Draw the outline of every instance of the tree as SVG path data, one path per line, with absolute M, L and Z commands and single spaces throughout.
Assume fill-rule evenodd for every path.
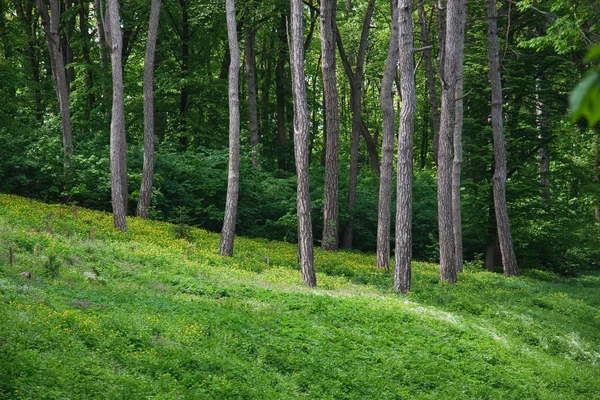
M 441 80 L 442 92 L 441 114 L 438 155 L 438 207 L 440 262 L 440 280 L 452 283 L 456 283 L 456 275 L 458 270 L 453 222 L 452 183 L 452 147 L 454 131 L 456 95 L 456 88 L 458 79 L 459 67 L 462 58 L 457 38 L 461 38 L 464 34 L 464 17 L 465 9 L 463 0 L 451 0 L 447 2 L 446 25 L 446 36 L 443 53 Z
M 128 191 L 127 186 L 127 156 L 123 88 L 122 49 L 122 36 L 118 0 L 107 0 L 108 34 L 107 40 L 110 52 L 113 89 L 112 111 L 110 135 L 110 158 L 111 180 L 111 191 L 114 226 L 123 231 L 127 231 L 127 224 L 126 220 Z
M 392 90 L 394 78 L 396 74 L 399 54 L 398 21 L 398 0 L 391 0 L 390 4 L 392 17 L 390 29 L 390 39 L 387 58 L 381 84 L 380 101 L 383 119 L 383 132 L 381 166 L 378 207 L 377 242 L 377 268 L 389 269 L 391 204 L 392 188 L 393 159 L 395 128 L 393 95 Z
M 140 191 L 137 211 L 137 215 L 142 218 L 148 218 L 151 204 L 154 163 L 154 91 L 153 87 L 154 63 L 156 48 L 161 0 L 152 0 L 151 7 L 144 65 L 144 140 L 144 158 Z
M 339 149 L 339 123 L 336 72 L 336 45 L 335 32 L 336 6 L 334 0 L 321 0 L 321 32 L 322 66 L 324 98 L 325 107 L 326 143 L 325 168 L 324 209 L 322 244 L 322 248 L 326 250 L 338 250 L 338 189 Z
M 245 28 L 244 56 L 248 88 L 249 127 L 252 164 L 254 168 L 258 167 L 260 158 L 258 144 L 259 146 L 259 132 L 258 119 L 257 96 L 256 63 L 255 49 L 256 43 L 256 29 L 250 24 L 251 20 L 249 16 L 246 22 L 249 24 Z
M 506 159 L 504 141 L 502 110 L 502 94 L 497 25 L 497 9 L 495 0 L 487 0 L 488 31 L 487 29 L 488 43 L 489 75 L 492 94 L 492 112 L 491 116 L 494 141 L 494 150 L 495 170 L 493 178 L 494 205 L 496 216 L 498 238 L 502 257 L 504 276 L 518 276 L 519 272 L 516 258 L 514 253 L 506 200 Z
M 220 244 L 220 254 L 224 256 L 232 256 L 233 252 L 238 198 L 239 194 L 240 132 L 239 88 L 240 53 L 237 35 L 237 26 L 234 0 L 226 0 L 226 6 L 228 38 L 231 59 L 229 66 L 229 164 L 227 194 L 225 214 Z
M 306 285 L 310 287 L 316 286 L 316 278 L 314 266 L 312 226 L 310 208 L 309 173 L 308 153 L 309 135 L 309 119 L 304 74 L 303 20 L 303 7 L 302 0 L 291 0 L 291 27 L 290 62 L 292 77 L 292 84 L 294 107 L 294 142 L 296 169 L 298 182 L 297 187 L 297 203 L 298 237 L 299 255 L 303 280 Z
M 413 140 L 416 109 L 416 87 L 414 73 L 414 59 L 413 30 L 411 0 L 399 0 L 398 6 L 399 44 L 399 56 L 402 106 L 400 118 L 400 126 L 398 136 L 397 181 L 395 260 L 394 287 L 401 293 L 405 293 L 410 289 L 411 271 L 412 239 L 411 231 L 412 227 L 412 168 Z
M 60 109 L 63 138 L 64 164 L 67 168 L 70 164 L 73 151 L 71 118 L 71 114 L 69 104 L 69 91 L 65 66 L 61 48 L 60 27 L 60 21 L 61 17 L 60 4 L 59 0 L 50 0 L 50 14 L 44 0 L 37 0 L 37 6 L 40 13 L 49 50 L 52 73 Z

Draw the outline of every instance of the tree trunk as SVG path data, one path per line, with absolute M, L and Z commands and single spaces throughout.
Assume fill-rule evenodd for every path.
M 463 102 L 463 72 L 464 50 L 464 35 L 466 7 L 465 0 L 460 0 L 458 7 L 458 13 L 459 35 L 452 38 L 453 42 L 456 47 L 456 60 L 455 93 L 455 106 L 454 115 L 453 138 L 454 155 L 452 167 L 452 211 L 455 260 L 456 264 L 457 272 L 463 272 L 463 247 L 462 232 L 461 209 L 461 175 L 462 153 Z
M 286 55 L 285 46 L 287 45 L 286 32 L 286 16 L 283 10 L 280 17 L 279 36 L 279 49 L 275 72 L 276 84 L 276 108 L 277 134 L 279 146 L 278 157 L 278 168 L 282 170 L 286 170 L 286 155 L 287 151 L 286 138 L 286 120 L 285 97 L 285 63 Z
M 63 137 L 64 165 L 66 169 L 70 166 L 72 153 L 73 153 L 72 132 L 68 94 L 69 93 L 65 67 L 63 59 L 63 55 L 60 46 L 60 20 L 61 14 L 59 0 L 50 0 L 50 13 L 49 15 L 44 0 L 37 0 L 37 6 L 40 13 L 49 49 L 51 65 L 61 116 L 61 121 Z
M 142 176 L 137 213 L 139 217 L 146 219 L 149 217 L 151 202 L 154 162 L 154 91 L 153 87 L 154 61 L 155 58 L 161 0 L 152 0 L 144 66 L 144 80 L 143 84 L 144 98 L 144 156 Z
M 90 44 L 91 40 L 88 25 L 88 17 L 89 5 L 87 1 L 79 0 L 78 6 L 79 14 L 79 29 L 80 33 L 83 38 L 82 46 L 83 60 L 88 66 L 92 65 L 90 50 Z M 91 70 L 87 67 L 85 81 L 88 92 L 88 98 L 85 113 L 85 119 L 90 120 L 90 114 L 95 102 L 95 95 L 92 89 L 94 85 L 93 80 L 93 75 Z
M 596 183 L 600 186 L 600 124 L 596 123 L 594 130 L 595 131 L 594 142 L 595 166 L 595 171 Z M 598 198 L 596 202 L 595 215 L 596 220 L 600 221 L 600 198 Z
M 336 75 L 336 37 L 335 32 L 336 8 L 334 0 L 321 0 L 321 31 L 322 65 L 325 117 L 324 121 L 326 134 L 324 209 L 322 243 L 322 249 L 334 251 L 338 249 L 338 184 L 339 156 L 339 117 Z
M 411 275 L 412 236 L 412 170 L 413 140 L 416 110 L 416 87 L 414 73 L 414 54 L 411 0 L 399 0 L 398 14 L 399 36 L 399 59 L 401 78 L 401 91 L 402 105 L 398 138 L 397 181 L 396 227 L 395 250 L 395 262 L 394 285 L 396 290 L 406 294 L 410 287 Z
M 494 144 L 495 171 L 493 179 L 494 205 L 496 216 L 498 238 L 502 257 L 504 276 L 519 276 L 518 266 L 513 247 L 506 198 L 506 179 L 507 173 L 502 114 L 502 92 L 500 70 L 497 24 L 497 9 L 495 0 L 487 0 L 488 31 L 487 29 L 490 84 L 492 92 L 492 111 L 491 115 Z
M 357 58 L 355 71 L 353 72 L 344 50 L 342 40 L 336 25 L 336 40 L 344 68 L 350 82 L 351 92 L 352 127 L 351 140 L 351 150 L 347 205 L 346 207 L 349 218 L 344 228 L 342 244 L 342 248 L 351 248 L 353 239 L 353 226 L 354 218 L 353 216 L 357 190 L 358 176 L 359 143 L 362 125 L 362 89 L 364 74 L 364 63 L 368 41 L 368 37 L 371 25 L 371 21 L 374 10 L 374 0 L 369 0 L 363 23 L 360 43 Z
M 188 107 L 188 99 L 189 91 L 187 81 L 189 73 L 189 52 L 190 28 L 188 6 L 188 0 L 179 0 L 179 4 L 181 8 L 182 15 L 181 32 L 181 44 L 182 58 L 180 66 L 183 83 L 180 93 L 180 143 L 183 147 L 187 147 L 189 144 L 187 115 Z
M 433 123 L 434 160 L 437 164 L 437 147 L 439 143 L 440 116 L 435 83 L 433 65 L 430 46 L 429 37 L 429 30 L 427 26 L 426 15 L 424 8 L 424 2 L 419 2 L 418 11 L 422 40 L 424 49 L 423 52 L 425 67 L 427 90 L 428 97 Z
M 316 277 L 314 267 L 312 226 L 310 208 L 309 172 L 308 155 L 309 125 L 309 119 L 304 74 L 303 23 L 303 7 L 302 0 L 291 0 L 291 33 L 290 60 L 294 106 L 294 141 L 296 168 L 298 180 L 297 198 L 298 242 L 302 277 L 305 284 L 310 287 L 316 286 Z
M 118 0 L 107 0 L 108 28 L 108 46 L 110 51 L 113 88 L 112 113 L 111 123 L 110 146 L 111 190 L 114 226 L 123 231 L 127 231 L 127 224 L 126 220 L 128 191 L 127 186 L 127 158 L 126 136 L 124 112 L 123 84 L 122 55 L 122 37 L 118 4 Z
M 394 140 L 395 132 L 393 95 L 392 90 L 397 67 L 399 54 L 398 17 L 398 0 L 390 0 L 391 16 L 390 39 L 387 58 L 383 75 L 380 94 L 380 103 L 382 112 L 383 126 L 382 152 L 378 207 L 377 252 L 377 268 L 389 269 L 390 249 L 390 228 L 393 163 Z
M 446 27 L 447 12 L 446 5 L 446 0 L 438 0 L 437 5 L 438 38 L 439 56 L 439 76 L 442 77 L 444 72 L 445 63 L 446 41 L 447 30 Z M 434 162 L 438 165 L 439 146 L 441 123 L 441 115 L 440 118 L 440 125 L 437 131 L 434 132 L 433 143 L 433 150 Z
M 229 161 L 228 182 L 226 204 L 224 220 L 220 244 L 220 254 L 223 256 L 233 256 L 238 198 L 239 194 L 240 132 L 239 87 L 240 52 L 237 35 L 237 26 L 234 0 L 226 0 L 226 5 L 228 37 L 231 59 L 229 68 Z
M 255 51 L 256 42 L 255 39 L 256 32 L 252 27 L 248 26 L 245 30 L 245 36 L 244 55 L 248 88 L 249 127 L 250 140 L 252 163 L 253 168 L 258 168 L 259 164 L 259 132 L 258 119 L 257 96 L 256 62 Z
M 108 64 L 107 60 L 106 47 L 106 32 L 104 24 L 104 9 L 102 4 L 102 0 L 94 0 L 94 7 L 96 11 L 96 20 L 98 39 L 98 47 L 100 59 L 100 65 L 102 69 Z

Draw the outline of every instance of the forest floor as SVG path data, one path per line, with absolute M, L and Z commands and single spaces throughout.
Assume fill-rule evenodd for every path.
M 529 270 L 520 278 L 508 278 L 480 270 L 477 264 L 469 264 L 456 285 L 440 284 L 436 265 L 414 262 L 412 290 L 406 297 L 393 292 L 391 272 L 375 269 L 375 255 L 349 252 L 327 253 L 316 249 L 317 289 L 303 287 L 294 244 L 237 237 L 233 259 L 218 256 L 219 235 L 196 229 L 186 229 L 162 222 L 128 219 L 129 233 L 119 233 L 112 228 L 112 215 L 71 206 L 48 205 L 14 196 L 0 195 L 0 399 L 173 399 L 177 398 L 220 399 L 589 399 L 600 398 L 600 273 L 583 273 L 567 280 L 546 272 Z M 29 271 L 31 278 L 20 276 Z

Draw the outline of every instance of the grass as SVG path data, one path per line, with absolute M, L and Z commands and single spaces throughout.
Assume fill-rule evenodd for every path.
M 472 399 L 600 399 L 600 273 L 591 273 L 567 280 L 546 272 L 531 271 L 518 280 L 468 267 L 454 286 L 439 283 L 436 264 L 414 263 L 412 291 L 406 297 L 393 293 L 390 272 L 374 269 L 374 256 L 349 252 L 329 253 L 316 250 L 318 289 L 303 287 L 293 244 L 237 238 L 234 258 L 224 258 L 217 255 L 219 236 L 192 228 L 190 240 L 177 239 L 173 225 L 130 218 L 128 234 L 113 230 L 111 215 L 70 206 L 48 205 L 13 196 L 0 195 L 0 398 L 13 399 L 105 398 L 110 399 Z M 29 271 L 31 280 L 19 275 Z

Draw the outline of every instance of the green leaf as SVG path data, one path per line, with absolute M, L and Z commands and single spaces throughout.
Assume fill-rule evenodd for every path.
M 572 120 L 575 121 L 581 118 L 586 118 L 590 126 L 594 126 L 600 119 L 600 70 L 595 70 L 588 73 L 575 88 L 572 92 L 569 99 L 570 108 L 572 116 Z
M 589 62 L 596 58 L 600 58 L 600 43 L 597 43 L 587 54 L 584 59 L 584 62 Z

